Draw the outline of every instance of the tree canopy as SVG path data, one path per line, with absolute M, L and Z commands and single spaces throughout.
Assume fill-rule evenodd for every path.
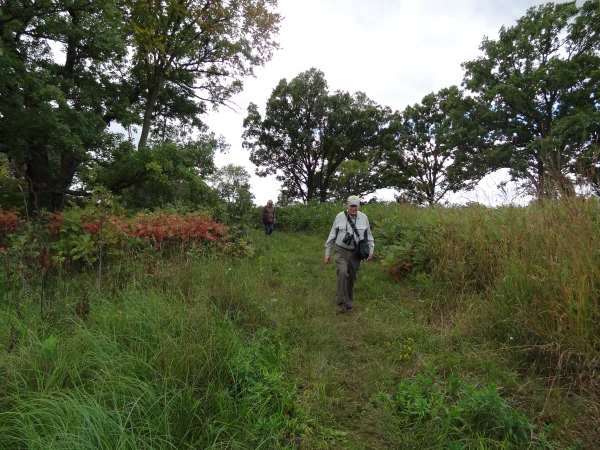
M 485 125 L 481 135 L 489 145 L 476 148 L 474 153 L 463 159 L 466 163 L 477 157 L 486 161 L 489 169 L 508 168 L 513 181 L 522 182 L 530 186 L 534 195 L 548 195 L 555 185 L 562 190 L 569 190 L 576 174 L 583 174 L 598 163 L 598 147 L 597 140 L 600 121 L 599 85 L 600 79 L 600 1 L 591 0 L 578 7 L 575 2 L 557 4 L 551 3 L 530 9 L 514 26 L 501 29 L 497 41 L 485 37 L 480 46 L 485 55 L 463 64 L 465 71 L 464 86 L 474 94 L 479 108 L 479 123 Z
M 228 146 L 209 131 L 201 117 L 210 109 L 225 105 L 242 89 L 242 80 L 271 58 L 278 45 L 274 40 L 282 19 L 275 11 L 277 0 L 0 0 L 0 199 L 8 205 L 17 204 L 25 192 L 30 210 L 61 210 L 67 198 L 86 196 L 99 185 L 122 197 L 127 205 L 138 208 L 178 201 L 192 207 L 242 201 L 225 193 L 239 185 L 245 211 L 251 201 L 246 174 L 235 165 L 216 172 L 214 154 Z M 482 56 L 464 63 L 463 87 L 450 86 L 424 96 L 421 102 L 394 113 L 361 92 L 331 91 L 323 72 L 313 67 L 290 80 L 279 80 L 262 110 L 252 102 L 244 120 L 243 144 L 259 176 L 275 175 L 282 185 L 281 203 L 340 200 L 351 194 L 365 196 L 383 188 L 394 188 L 414 202 L 436 204 L 450 193 L 473 188 L 487 173 L 508 168 L 511 178 L 537 197 L 574 193 L 576 182 L 600 191 L 600 0 L 588 0 L 584 3 L 548 3 L 528 10 L 514 25 L 501 28 L 497 39 L 485 37 L 481 43 Z M 214 190 L 215 176 L 226 183 Z
M 228 219 L 233 219 L 237 221 L 243 220 L 247 218 L 254 205 L 254 196 L 251 192 L 250 179 L 250 175 L 244 167 L 229 164 L 217 170 L 210 178 L 210 183 L 216 188 L 219 198 L 224 206 L 224 211 Z
M 450 192 L 456 192 L 470 187 L 479 180 L 471 174 L 465 177 L 458 163 L 457 155 L 470 143 L 464 128 L 461 114 L 468 109 L 471 103 L 455 85 L 425 96 L 420 104 L 409 106 L 401 113 L 396 113 L 391 129 L 394 135 L 394 147 L 384 152 L 380 169 L 386 186 L 398 189 L 406 199 L 414 203 L 436 204 Z
M 289 82 L 283 78 L 273 91 L 266 105 L 265 118 L 261 116 L 256 104 L 251 103 L 248 108 L 248 114 L 244 121 L 244 147 L 250 151 L 250 160 L 257 166 L 256 175 L 263 176 L 274 174 L 281 181 L 287 197 L 299 199 L 305 203 L 315 198 L 322 202 L 328 200 L 332 182 L 342 163 L 351 160 L 362 162 L 371 161 L 375 149 L 382 145 L 385 135 L 383 131 L 390 113 L 389 109 L 378 105 L 361 92 L 353 94 L 340 91 L 329 93 L 328 86 L 322 71 L 314 68 L 301 73 Z
M 203 136 L 204 128 L 200 117 L 207 109 L 207 104 L 221 105 L 242 88 L 242 78 L 251 74 L 254 66 L 264 64 L 278 46 L 274 40 L 281 17 L 271 10 L 277 5 L 276 0 L 238 0 L 224 1 L 202 0 L 96 0 L 0 0 L 0 152 L 8 156 L 14 176 L 27 181 L 30 207 L 36 209 L 61 210 L 67 195 L 89 192 L 90 186 L 81 186 L 87 167 L 100 159 L 118 161 L 127 145 L 112 125 L 142 127 L 137 148 L 174 143 L 184 152 L 195 145 L 193 141 L 201 134 L 199 148 L 211 135 Z M 109 176 L 114 189 L 129 183 L 128 178 L 116 181 L 118 173 L 127 174 L 125 169 L 114 164 L 104 164 L 119 169 Z M 158 166 L 150 165 L 139 168 L 145 175 L 135 172 L 138 178 L 150 178 Z M 118 151 L 114 158 L 105 155 L 112 150 Z M 72 190 L 73 183 L 79 183 L 79 189 Z M 144 160 L 143 154 L 132 159 Z
M 0 152 L 7 154 L 17 177 L 27 180 L 31 208 L 60 209 L 80 165 L 86 161 L 90 153 L 101 147 L 106 136 L 106 124 L 102 116 L 115 102 L 111 94 L 119 83 L 110 76 L 116 69 L 116 63 L 126 55 L 126 43 L 122 38 L 123 13 L 114 0 L 101 0 L 92 3 L 85 1 L 67 1 L 3 0 L 0 5 L 0 120 Z M 58 47 L 61 52 L 62 59 L 53 54 Z
M 278 47 L 272 36 L 278 32 L 280 16 L 269 9 L 277 4 L 276 0 L 235 0 L 225 1 L 203 0 L 136 0 L 128 3 L 127 8 L 131 21 L 128 28 L 133 46 L 131 77 L 143 115 L 139 147 L 146 145 L 152 126 L 162 135 L 169 126 L 185 124 L 200 126 L 198 117 L 206 111 L 206 103 L 223 104 L 234 94 L 241 91 L 243 77 L 253 74 L 253 66 L 265 64 L 272 56 L 272 51 Z

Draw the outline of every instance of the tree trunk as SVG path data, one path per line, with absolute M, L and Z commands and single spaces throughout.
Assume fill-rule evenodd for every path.
M 324 180 L 320 187 L 320 203 L 325 203 L 327 200 L 328 183 L 325 181 Z
M 31 211 L 37 211 L 43 209 L 47 211 L 54 212 L 59 211 L 63 209 L 66 195 L 72 183 L 77 167 L 82 163 L 71 155 L 61 152 L 60 155 L 51 155 L 46 148 L 38 148 L 30 150 L 26 165 L 25 178 L 27 179 L 29 194 L 29 206 Z M 60 167 L 55 167 L 59 165 L 51 161 L 53 160 L 60 159 Z
M 139 142 L 138 144 L 138 148 L 141 148 L 147 145 L 147 142 L 149 135 L 153 112 L 158 96 L 158 91 L 159 89 L 157 84 L 153 84 L 149 91 L 147 100 L 146 107 L 142 129 Z
M 307 175 L 306 197 L 306 203 L 310 202 L 314 197 L 315 188 L 314 187 L 314 174 L 309 171 Z

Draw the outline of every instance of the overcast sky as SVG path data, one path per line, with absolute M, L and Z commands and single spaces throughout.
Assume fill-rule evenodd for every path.
M 237 112 L 224 108 L 205 117 L 205 121 L 216 135 L 222 135 L 231 146 L 230 152 L 216 155 L 216 164 L 220 167 L 230 163 L 245 167 L 252 176 L 251 182 L 256 204 L 263 205 L 269 199 L 278 200 L 280 185 L 274 177 L 260 178 L 254 175 L 255 166 L 249 161 L 249 152 L 242 148 L 242 124 L 249 103 L 254 102 L 263 111 L 270 94 L 280 80 L 284 78 L 289 81 L 300 73 L 314 67 L 323 71 L 331 91 L 341 90 L 353 93 L 360 90 L 377 103 L 399 110 L 418 102 L 427 94 L 452 85 L 460 85 L 463 77 L 462 63 L 483 55 L 478 49 L 484 35 L 496 40 L 501 26 L 511 26 L 531 7 L 543 4 L 539 1 L 527 0 L 279 0 L 278 11 L 283 17 L 278 41 L 282 47 L 266 65 L 255 70 L 255 77 L 244 80 L 244 91 L 232 99 L 237 105 Z M 497 175 L 468 197 L 486 203 L 492 203 L 492 187 L 500 181 Z M 394 200 L 393 191 L 378 192 L 379 199 Z M 459 196 L 454 201 L 466 200 L 467 196 Z

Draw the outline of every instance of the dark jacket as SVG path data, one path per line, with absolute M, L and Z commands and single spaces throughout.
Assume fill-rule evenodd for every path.
M 262 212 L 262 220 L 264 221 L 268 220 L 268 217 L 273 217 L 271 218 L 275 219 L 275 215 L 274 206 L 270 206 L 266 205 L 268 206 L 264 206 Z

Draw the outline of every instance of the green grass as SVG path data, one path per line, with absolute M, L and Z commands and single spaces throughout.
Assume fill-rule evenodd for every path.
M 69 281 L 48 298 L 45 315 L 40 316 L 35 299 L 24 300 L 17 313 L 16 300 L 3 304 L 0 319 L 3 342 L 13 342 L 10 352 L 5 345 L 0 353 L 0 449 L 138 448 L 204 448 L 393 449 L 397 448 L 476 449 L 592 449 L 598 447 L 598 413 L 594 397 L 552 382 L 508 335 L 499 340 L 487 297 L 476 292 L 448 290 L 424 276 L 394 280 L 380 260 L 362 263 L 355 291 L 355 315 L 335 315 L 335 263 L 323 264 L 326 233 L 283 233 L 277 229 L 269 238 L 253 232 L 254 257 L 242 259 L 186 253 L 172 260 L 155 259 L 126 265 L 119 279 L 112 272 L 98 288 L 97 275 Z M 89 314 L 75 314 L 84 295 L 89 302 Z
M 499 344 L 486 327 L 492 327 L 489 304 L 482 295 L 462 293 L 450 302 L 448 293 L 419 280 L 394 282 L 378 261 L 362 263 L 356 290 L 356 315 L 335 316 L 335 265 L 325 266 L 322 261 L 324 237 L 305 234 L 274 235 L 263 244 L 268 251 L 262 264 L 278 269 L 265 274 L 263 286 L 270 293 L 264 296 L 278 301 L 266 301 L 267 315 L 274 326 L 294 348 L 295 373 L 299 378 L 304 410 L 311 412 L 314 428 L 307 448 L 425 448 L 418 440 L 411 442 L 405 426 L 389 426 L 397 419 L 373 400 L 382 393 L 392 395 L 403 380 L 414 380 L 429 367 L 436 367 L 443 379 L 454 376 L 475 392 L 494 384 L 506 407 L 527 417 L 532 430 L 525 441 L 505 441 L 506 436 L 494 439 L 495 434 L 476 429 L 460 439 L 464 448 L 578 448 L 577 440 L 585 448 L 593 448 L 598 444 L 594 417 L 598 417 L 593 405 L 594 397 L 579 396 L 548 383 L 546 379 L 531 371 L 525 371 L 523 365 L 527 360 L 509 337 Z M 589 414 L 591 421 L 583 426 L 575 424 L 578 414 Z M 399 349 L 408 342 L 414 343 L 408 359 Z M 440 437 L 435 448 L 449 448 L 450 442 Z M 549 393 L 557 398 L 548 401 Z M 287 273 L 295 274 L 287 280 Z M 555 414 L 558 409 L 565 414 Z

